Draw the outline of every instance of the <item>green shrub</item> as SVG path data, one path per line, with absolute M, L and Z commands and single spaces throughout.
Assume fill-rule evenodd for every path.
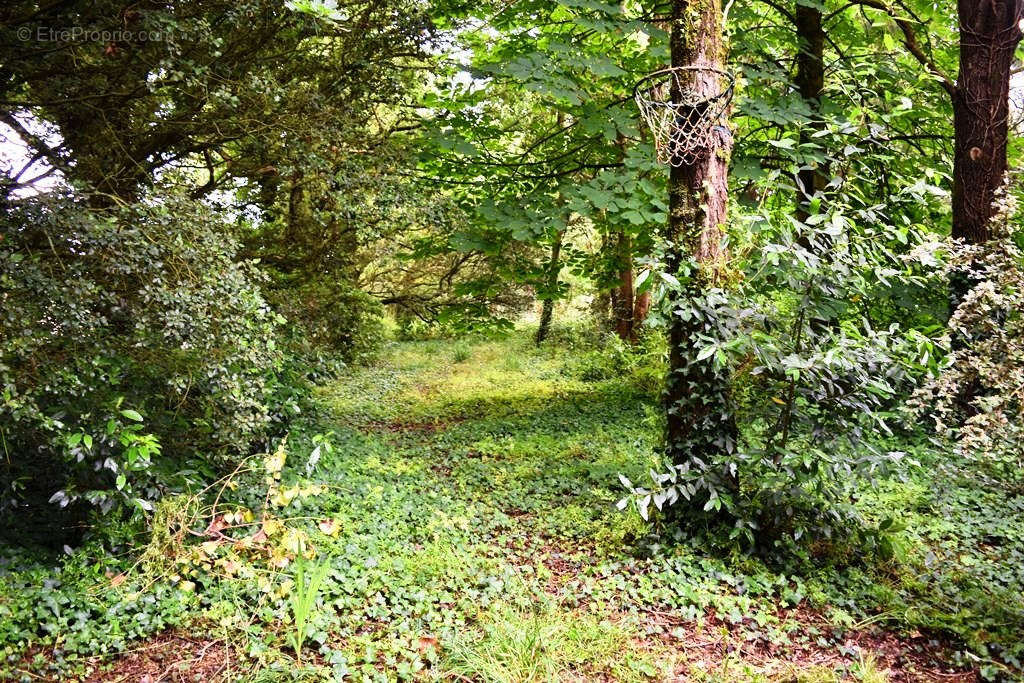
M 1017 203 L 1012 196 L 1002 199 L 1001 211 L 992 222 L 993 239 L 981 245 L 952 244 L 945 272 L 951 279 L 969 284 L 950 318 L 945 343 L 952 349 L 937 373 L 920 389 L 909 403 L 914 418 L 928 418 L 938 435 L 956 454 L 954 469 L 983 481 L 986 486 L 1000 488 L 1019 494 L 1024 492 L 1024 312 L 1024 252 L 1019 245 L 1024 239 L 1024 230 L 1013 220 Z
M 662 327 L 669 316 L 682 319 L 690 330 L 679 375 L 689 383 L 667 410 L 689 424 L 669 445 L 662 470 L 641 486 L 623 478 L 630 499 L 644 517 L 663 511 L 687 521 L 676 530 L 712 528 L 717 540 L 780 555 L 807 544 L 845 537 L 887 550 L 886 529 L 866 529 L 853 503 L 860 487 L 887 472 L 902 468 L 903 452 L 876 449 L 877 431 L 888 433 L 887 421 L 939 355 L 932 339 L 897 322 L 877 323 L 856 304 L 877 298 L 880 285 L 877 263 L 887 264 L 887 285 L 923 291 L 934 285 L 934 273 L 926 267 L 913 268 L 886 246 L 902 239 L 909 249 L 927 247 L 926 235 L 920 228 L 899 234 L 882 221 L 875 225 L 858 224 L 837 205 L 830 215 L 812 216 L 806 225 L 792 226 L 787 216 L 776 225 L 764 225 L 759 256 L 749 261 L 745 277 L 731 287 L 708 287 L 697 293 L 673 282 L 651 318 Z M 829 259 L 819 256 L 827 244 Z
M 586 337 L 578 338 L 574 345 L 583 346 L 585 350 L 575 355 L 574 359 L 564 367 L 567 372 L 585 382 L 605 381 L 630 376 L 647 388 L 658 391 L 662 388 L 664 373 L 662 358 L 665 352 L 665 339 L 659 334 L 646 334 L 641 337 L 638 343 L 631 344 L 610 333 L 603 333 L 598 340 L 591 342 L 580 341 Z
M 472 354 L 471 350 L 465 342 L 455 344 L 452 350 L 452 363 L 460 363 L 464 362 L 470 358 Z
M 136 487 L 137 497 L 150 498 L 171 481 L 153 473 L 179 473 L 196 454 L 203 454 L 199 468 L 227 467 L 266 436 L 271 420 L 271 393 L 281 388 L 277 376 L 284 360 L 276 336 L 283 319 L 269 308 L 260 291 L 261 276 L 252 263 L 236 261 L 236 244 L 217 217 L 199 203 L 172 197 L 160 203 L 134 205 L 99 211 L 67 197 L 41 196 L 5 205 L 0 211 L 0 419 L 7 456 L 3 476 L 3 501 L 7 507 L 52 499 L 72 508 L 95 502 L 104 512 L 112 509 L 118 496 L 100 494 Z M 150 450 L 154 466 L 135 470 L 128 463 L 133 443 L 123 422 L 135 423 L 145 418 L 145 430 L 164 448 Z
M 347 362 L 367 360 L 378 351 L 385 337 L 383 308 L 377 299 L 350 284 L 330 278 L 308 280 L 297 286 L 283 286 L 269 291 L 268 297 L 276 310 L 286 318 L 293 328 L 294 348 L 301 355 L 333 354 Z

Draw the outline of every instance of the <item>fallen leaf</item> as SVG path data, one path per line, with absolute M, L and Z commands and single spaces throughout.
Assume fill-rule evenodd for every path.
M 224 515 L 219 515 L 210 523 L 205 532 L 207 536 L 220 536 L 222 531 L 229 526 Z
M 438 640 L 436 637 L 429 635 L 419 637 L 418 642 L 418 651 L 423 654 L 432 649 L 437 649 L 438 645 Z

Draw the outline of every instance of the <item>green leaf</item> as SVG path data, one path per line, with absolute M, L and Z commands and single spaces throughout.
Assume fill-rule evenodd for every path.
M 635 210 L 631 210 L 625 212 L 621 214 L 621 217 L 629 222 L 634 225 L 641 225 L 645 222 L 643 217 L 641 213 Z
M 701 361 L 706 359 L 715 354 L 718 349 L 717 345 L 712 344 L 701 349 L 697 355 L 696 358 L 697 361 Z
M 660 272 L 659 275 L 665 282 L 674 287 L 679 287 L 680 283 L 678 279 L 673 275 L 665 272 Z
M 143 416 L 138 412 L 132 409 L 127 409 L 120 411 L 121 415 L 126 418 L 138 422 L 143 422 Z

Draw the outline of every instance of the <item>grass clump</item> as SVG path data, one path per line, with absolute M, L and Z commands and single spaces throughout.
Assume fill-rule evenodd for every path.
M 569 680 L 596 680 L 608 677 L 620 681 L 642 681 L 651 680 L 666 672 L 658 668 L 652 653 L 639 649 L 634 640 L 636 634 L 624 624 L 599 619 L 592 615 L 563 611 L 550 607 L 530 612 L 504 603 L 481 616 L 478 630 L 463 634 L 452 643 L 442 664 L 446 676 L 490 683 L 534 683 Z

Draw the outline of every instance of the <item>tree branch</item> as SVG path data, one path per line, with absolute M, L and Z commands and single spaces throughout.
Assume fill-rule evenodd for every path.
M 903 44 L 913 57 L 933 75 L 939 79 L 941 85 L 951 97 L 955 96 L 957 89 L 955 81 L 942 71 L 925 51 L 919 42 L 912 22 L 897 16 L 893 8 L 881 0 L 852 0 L 841 9 L 856 5 L 872 8 L 886 13 L 896 24 L 904 35 Z

